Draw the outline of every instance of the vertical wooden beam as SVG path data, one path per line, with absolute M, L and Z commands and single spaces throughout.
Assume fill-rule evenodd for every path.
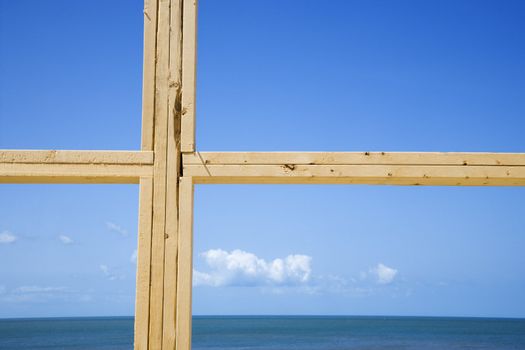
M 176 350 L 191 350 L 192 317 L 192 284 L 193 250 L 193 208 L 194 188 L 193 179 L 190 177 L 183 177 L 180 179 L 179 216 L 178 267 L 177 296 L 177 317 Z
M 140 227 L 149 225 L 146 213 L 149 207 L 150 251 L 143 247 L 149 243 L 142 240 L 139 255 L 140 262 L 150 261 L 148 267 L 142 266 L 138 273 L 139 289 L 137 296 L 136 349 L 175 349 L 177 333 L 177 254 L 179 247 L 179 178 L 181 174 L 181 122 L 183 111 L 182 91 L 183 81 L 183 12 L 184 0 L 145 0 L 145 19 L 143 117 L 142 150 L 154 150 L 153 179 L 140 185 L 145 201 L 141 208 Z M 194 86 L 195 66 L 194 60 L 186 62 L 193 76 L 189 86 Z M 194 103 L 190 102 L 191 116 L 185 118 L 190 122 L 194 117 Z M 189 92 L 189 101 L 194 101 L 194 87 Z M 189 136 L 190 142 L 194 146 L 194 136 Z M 194 123 L 190 123 L 188 129 L 194 130 Z M 147 291 L 143 288 L 147 280 L 149 287 Z M 148 208 L 145 198 L 150 198 L 150 204 Z M 187 292 L 191 294 L 191 282 Z M 147 303 L 143 303 L 147 294 Z M 149 189 L 151 196 L 147 195 Z M 195 36 L 190 33 L 190 38 Z
M 152 267 L 153 218 L 154 178 L 140 178 L 139 230 L 137 260 L 136 293 L 134 350 L 146 350 L 150 348 L 151 297 Z M 144 37 L 143 70 L 142 115 L 142 134 L 141 149 L 147 151 L 154 151 L 155 113 L 155 105 L 157 28 L 158 0 L 144 0 Z M 155 243 L 158 245 L 158 238 Z M 155 166 L 158 170 L 159 165 Z
M 181 146 L 182 152 L 195 152 L 196 109 L 196 58 L 197 36 L 197 0 L 183 0 L 183 29 L 182 78 L 182 123 Z
M 155 70 L 157 25 L 157 4 L 158 0 L 144 0 L 144 36 L 143 69 L 143 81 L 142 104 L 142 150 L 153 151 L 154 133 L 154 119 L 155 97 Z
M 155 106 L 154 129 L 154 181 L 152 247 L 151 272 L 150 307 L 149 348 L 153 350 L 162 349 L 164 290 L 164 274 L 166 206 L 168 143 L 169 95 L 170 73 L 169 67 L 170 55 L 170 14 L 171 0 L 159 0 L 158 4 L 157 21 L 156 67 L 155 72 Z
M 170 7 L 170 48 L 169 71 L 170 75 L 168 101 L 169 109 L 168 132 L 167 167 L 167 182 L 165 242 L 164 277 L 163 333 L 162 344 L 162 349 L 175 349 L 177 268 L 178 232 L 178 218 L 179 214 L 178 197 L 178 184 L 181 168 L 180 136 L 181 122 L 181 102 L 182 32 L 182 1 L 172 1 Z
M 150 281 L 151 245 L 152 222 L 153 184 L 153 179 L 150 177 L 144 177 L 140 179 L 139 220 L 138 246 L 137 265 L 136 290 L 135 325 L 134 338 L 135 350 L 148 350 L 149 322 Z

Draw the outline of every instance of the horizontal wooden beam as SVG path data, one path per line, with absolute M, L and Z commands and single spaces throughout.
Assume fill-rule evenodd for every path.
M 141 165 L 152 165 L 154 156 L 152 151 L 82 151 L 60 150 L 0 150 L 0 163 L 17 163 L 40 164 L 118 164 Z
M 463 166 L 442 166 L 358 165 L 294 165 L 284 164 L 282 165 L 211 165 L 207 166 L 189 165 L 184 167 L 184 176 L 192 176 L 195 184 L 373 184 L 396 185 L 433 185 L 458 186 L 525 186 L 525 167 Z
M 244 164 L 251 165 L 280 165 L 284 164 L 299 165 L 454 165 L 525 166 L 525 153 L 477 153 L 435 152 L 198 152 L 184 155 L 184 165 L 240 165 Z
M 0 183 L 16 183 L 20 184 L 25 183 L 57 184 L 61 183 L 68 184 L 93 184 L 97 183 L 104 184 L 138 184 L 141 177 L 151 177 L 153 173 L 151 165 L 119 165 L 97 164 L 7 164 L 0 163 Z
M 499 153 L 323 153 L 206 152 L 204 153 L 184 154 L 184 176 L 193 176 L 195 183 L 222 184 L 230 183 L 337 184 L 363 184 L 481 186 L 523 186 L 525 179 L 525 154 Z M 146 151 L 129 152 L 124 151 L 0 151 L 0 183 L 138 183 L 140 177 L 152 177 L 152 169 L 153 153 Z
M 50 183 L 54 184 L 65 183 L 92 184 L 97 183 L 106 184 L 138 184 L 141 177 L 151 177 L 153 173 L 153 152 L 133 151 L 52 151 L 0 150 L 0 183 Z
M 185 154 L 183 176 L 192 176 L 195 184 L 372 184 L 395 185 L 432 185 L 455 186 L 525 186 L 525 155 L 521 154 L 432 153 L 270 153 L 210 153 Z

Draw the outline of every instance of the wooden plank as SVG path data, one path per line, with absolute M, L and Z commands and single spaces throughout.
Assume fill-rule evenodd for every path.
M 180 191 L 179 206 L 180 210 L 179 231 L 178 275 L 177 288 L 177 322 L 176 345 L 177 350 L 191 350 L 192 316 L 192 287 L 193 253 L 193 206 L 194 190 L 193 179 L 190 177 L 182 177 L 180 181 Z
M 195 152 L 196 97 L 196 65 L 197 31 L 197 0 L 183 0 L 183 42 L 182 65 L 182 112 L 181 143 L 181 152 Z
M 135 165 L 95 164 L 37 164 L 15 163 L 0 163 L 0 183 L 29 183 L 52 184 L 64 183 L 73 184 L 90 184 L 94 183 L 121 184 L 138 184 L 141 177 L 152 177 L 154 168 L 150 165 Z
M 155 153 L 154 168 L 153 226 L 151 272 L 150 309 L 149 349 L 162 349 L 164 277 L 165 229 L 166 207 L 166 191 L 167 157 L 168 105 L 168 88 L 170 75 L 169 64 L 170 0 L 159 0 L 158 4 L 157 21 L 156 69 L 155 76 L 155 100 L 154 149 Z
M 525 166 L 525 153 L 470 153 L 402 152 L 198 152 L 184 155 L 184 165 L 191 165 L 203 164 L 212 165 L 239 165 L 243 164 L 252 165 L 275 165 L 279 164 L 302 165 L 357 165 L 361 164 L 370 165 L 487 165 Z
M 142 104 L 142 150 L 153 150 L 154 146 L 154 122 L 155 100 L 155 81 L 157 30 L 157 4 L 158 0 L 144 0 L 144 42 L 143 65 L 143 81 Z
M 171 32 L 170 39 L 170 52 L 169 69 L 171 73 L 168 95 L 169 114 L 168 125 L 167 171 L 167 181 L 165 245 L 163 326 L 162 349 L 175 349 L 176 322 L 176 297 L 177 275 L 178 229 L 178 184 L 181 166 L 180 145 L 181 113 L 181 77 L 180 73 L 182 64 L 182 33 L 180 29 L 182 20 L 182 1 L 172 1 L 170 19 Z
M 0 163 L 16 163 L 39 164 L 112 164 L 149 165 L 153 164 L 153 152 L 149 151 L 84 151 L 62 150 L 0 150 Z
M 141 178 L 140 181 L 138 239 L 137 256 L 136 296 L 134 336 L 134 350 L 148 350 L 149 325 L 150 277 L 152 225 L 153 193 L 153 178 Z
M 189 165 L 184 168 L 184 176 L 193 176 L 196 184 L 227 184 L 240 183 L 263 184 L 267 183 L 284 184 L 380 184 L 403 185 L 433 185 L 462 186 L 474 185 L 479 186 L 525 186 L 525 167 L 521 166 L 438 166 L 414 165 L 410 166 L 388 165 L 285 165 Z

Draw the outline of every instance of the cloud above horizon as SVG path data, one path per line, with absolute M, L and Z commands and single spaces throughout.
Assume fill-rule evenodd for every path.
M 199 259 L 204 262 L 206 269 L 202 268 L 193 270 L 193 287 L 259 287 L 262 293 L 295 293 L 315 295 L 325 294 L 330 295 L 336 294 L 351 297 L 361 297 L 395 292 L 390 287 L 398 275 L 398 270 L 380 262 L 355 276 L 331 274 L 327 275 L 317 275 L 313 273 L 311 256 L 300 254 L 291 254 L 285 257 L 266 260 L 253 253 L 237 249 L 230 251 L 219 249 L 212 249 L 198 254 Z
M 106 224 L 106 228 L 111 231 L 114 232 L 118 233 L 123 236 L 127 236 L 127 230 L 126 230 L 119 225 L 116 224 L 112 222 L 107 221 Z
M 58 238 L 63 244 L 68 245 L 69 245 L 73 243 L 73 239 L 71 237 L 64 235 L 60 235 Z
M 199 254 L 211 271 L 205 272 L 194 270 L 193 275 L 193 282 L 194 286 L 212 286 L 216 287 L 223 286 L 292 286 L 305 285 L 310 281 L 311 273 L 311 264 L 312 258 L 306 255 L 298 254 L 289 255 L 284 258 L 279 258 L 269 261 L 263 259 L 252 253 L 237 249 L 230 252 L 220 249 L 212 249 Z
M 125 276 L 122 274 L 117 273 L 112 269 L 108 266 L 104 264 L 100 264 L 99 267 L 100 270 L 107 279 L 111 281 L 120 280 L 124 279 Z
M 37 286 L 31 285 L 33 286 L 23 286 L 15 288 L 12 292 L 21 294 L 22 293 L 42 293 L 59 292 L 63 292 L 68 290 L 68 288 L 60 286 L 61 287 L 49 286 Z
M 375 276 L 377 284 L 384 284 L 384 285 L 392 283 L 398 273 L 398 270 L 391 267 L 389 267 L 381 263 L 377 263 L 379 264 L 375 267 L 370 269 L 370 273 Z
M 93 299 L 89 293 L 74 290 L 64 286 L 50 286 L 28 285 L 26 286 L 20 286 L 9 290 L 4 286 L 0 286 L 0 303 L 44 303 L 53 301 L 72 302 L 88 302 Z
M 4 231 L 0 233 L 0 244 L 9 244 L 14 242 L 18 239 L 17 238 L 15 235 L 8 231 Z

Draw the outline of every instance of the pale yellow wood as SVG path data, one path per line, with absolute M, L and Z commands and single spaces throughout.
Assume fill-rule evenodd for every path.
M 181 113 L 181 77 L 180 73 L 182 64 L 182 34 L 180 30 L 182 18 L 182 1 L 172 1 L 170 8 L 171 25 L 170 42 L 170 52 L 169 69 L 171 73 L 168 97 L 169 112 L 168 129 L 167 170 L 167 186 L 165 230 L 166 234 L 165 241 L 164 294 L 163 319 L 163 330 L 162 349 L 175 349 L 176 319 L 176 297 L 177 275 L 178 229 L 178 184 L 181 166 L 180 145 Z
M 169 64 L 170 0 L 159 0 L 157 17 L 158 23 L 157 32 L 155 90 L 155 130 L 154 149 L 155 153 L 154 168 L 154 190 L 152 251 L 154 252 L 151 264 L 150 317 L 149 344 L 150 350 L 162 349 L 164 277 L 165 229 L 166 207 L 167 146 L 168 114 L 168 88 L 170 75 Z
M 52 184 L 57 183 L 80 184 L 84 183 L 89 184 L 93 183 L 122 184 L 138 184 L 140 177 L 151 177 L 153 174 L 153 167 L 149 165 L 87 164 L 38 164 L 16 163 L 0 163 L 0 183 L 29 183 Z
M 135 314 L 134 339 L 134 350 L 144 350 L 148 349 L 149 328 L 149 307 L 151 250 L 152 226 L 153 192 L 153 178 L 140 178 L 139 215 L 137 258 L 136 293 Z
M 446 153 L 428 152 L 304 152 L 199 152 L 195 153 L 184 154 L 184 165 L 204 164 L 213 165 L 239 165 L 243 164 L 252 165 L 275 165 L 280 164 L 303 165 L 357 165 L 362 164 L 375 165 L 494 165 L 525 166 L 525 153 L 462 153 L 452 152 Z
M 177 266 L 178 240 L 178 196 L 178 186 L 177 171 L 175 168 L 179 162 L 173 162 L 168 162 L 169 176 L 167 187 L 166 209 L 165 248 L 164 271 L 164 288 L 163 311 L 163 332 L 162 339 L 163 349 L 175 349 L 176 309 Z
M 20 163 L 37 164 L 41 163 L 48 164 L 110 164 L 149 165 L 153 164 L 153 152 L 149 151 L 84 151 L 62 150 L 0 150 L 0 163 Z
M 180 188 L 179 211 L 180 215 L 179 226 L 179 242 L 178 265 L 177 300 L 177 313 L 176 350 L 191 350 L 192 305 L 192 277 L 193 255 L 193 209 L 194 187 L 192 178 L 183 176 L 180 180 Z
M 156 57 L 156 52 L 157 16 L 157 4 L 158 0 L 144 0 L 144 42 L 143 65 L 142 115 L 142 150 L 153 150 L 154 144 L 154 121 L 155 99 L 155 79 Z
M 467 185 L 486 186 L 521 186 L 525 184 L 525 166 L 435 166 L 415 165 L 411 166 L 387 165 L 285 165 L 191 165 L 185 166 L 184 171 L 185 176 L 193 176 L 196 184 L 222 184 L 245 183 L 260 184 L 269 183 L 292 184 L 367 184 L 432 185 L 463 186 Z
M 196 66 L 197 32 L 197 0 L 183 0 L 183 51 L 182 58 L 183 62 L 182 77 L 182 108 L 181 149 L 182 152 L 195 152 L 196 98 Z
M 144 278 L 139 280 L 139 274 L 137 278 L 137 299 L 135 325 L 136 332 L 140 329 L 140 335 L 135 334 L 135 349 L 154 349 L 149 346 L 151 342 L 155 347 L 155 342 L 150 340 L 150 327 L 157 331 L 158 327 L 151 327 L 151 321 L 150 312 L 159 311 L 151 303 L 152 269 L 152 265 L 158 268 L 159 262 L 158 252 L 152 251 L 153 245 L 153 224 L 154 194 L 156 189 L 157 194 L 162 190 L 159 185 L 163 181 L 159 171 L 163 169 L 158 161 L 155 165 L 158 183 L 156 188 L 154 182 L 148 183 L 151 187 L 151 201 L 148 206 L 141 201 L 141 206 L 139 218 L 139 228 L 149 226 L 150 237 L 149 241 L 150 254 L 144 257 L 142 262 L 148 266 L 140 265 L 141 261 L 140 240 L 138 253 L 139 273 L 141 268 L 147 271 L 147 286 L 142 285 L 146 280 L 146 272 L 142 273 Z M 158 0 L 144 0 L 144 38 L 143 71 L 142 112 L 142 137 L 141 146 L 142 150 L 154 151 L 156 147 L 155 140 L 155 113 L 156 107 L 155 103 L 157 42 L 157 30 Z M 138 294 L 140 289 L 147 287 L 147 300 L 139 303 Z M 157 234 L 155 241 L 155 250 L 161 243 L 157 226 Z M 157 268 L 155 278 L 155 285 L 159 284 L 160 276 Z M 159 208 L 161 200 L 157 199 L 155 208 Z M 155 302 L 157 307 L 159 295 L 155 293 Z M 142 295 L 146 295 L 146 291 L 141 291 Z M 157 215 L 154 220 L 160 220 Z

